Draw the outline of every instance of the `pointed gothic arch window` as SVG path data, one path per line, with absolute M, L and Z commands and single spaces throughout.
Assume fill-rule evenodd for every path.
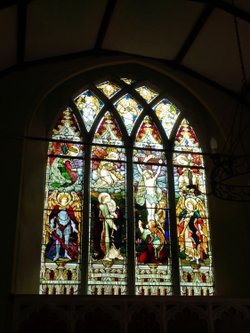
M 40 294 L 143 295 L 214 295 L 212 260 L 206 192 L 205 169 L 202 151 L 195 131 L 184 115 L 167 97 L 160 94 L 147 83 L 141 83 L 129 78 L 121 78 L 89 85 L 70 101 L 70 105 L 61 112 L 53 128 L 48 148 L 48 157 L 46 175 L 40 281 Z

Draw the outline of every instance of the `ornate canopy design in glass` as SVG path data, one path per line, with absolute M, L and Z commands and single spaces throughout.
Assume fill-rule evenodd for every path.
M 183 295 L 214 295 L 214 289 L 212 260 L 206 192 L 205 169 L 202 151 L 196 134 L 189 122 L 175 105 L 167 98 L 150 87 L 150 83 L 145 84 L 129 78 L 103 81 L 85 88 L 59 116 L 53 130 L 49 144 L 46 174 L 40 279 L 40 293 L 48 295 L 52 294 L 127 295 L 154 295 L 158 296 Z M 174 143 L 170 149 L 170 142 Z

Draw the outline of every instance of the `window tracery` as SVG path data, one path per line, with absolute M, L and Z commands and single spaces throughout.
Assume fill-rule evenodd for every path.
M 182 113 L 169 99 L 161 95 L 147 84 L 141 84 L 129 78 L 123 78 L 114 81 L 109 80 L 95 84 L 98 94 L 89 87 L 73 99 L 72 108 L 68 107 L 60 114 L 49 143 L 46 177 L 40 281 L 40 294 L 80 294 L 84 283 L 88 294 L 97 295 L 127 295 L 133 289 L 135 295 L 173 295 L 173 286 L 177 283 L 181 295 L 212 295 L 214 291 L 211 249 L 206 192 L 205 169 L 202 152 L 196 133 Z M 178 267 L 173 267 L 173 246 L 178 247 Z M 179 270 L 179 281 L 173 281 L 173 270 Z M 83 278 L 81 268 L 84 264 L 87 268 L 88 276 Z M 165 148 L 170 146 L 170 138 L 174 143 L 171 152 Z M 170 209 L 175 210 L 175 218 L 170 213 Z M 87 132 L 83 135 L 80 129 L 84 127 Z M 82 239 L 88 239 L 87 245 Z M 128 286 L 134 280 L 134 286 Z M 125 87 L 130 86 L 129 92 Z

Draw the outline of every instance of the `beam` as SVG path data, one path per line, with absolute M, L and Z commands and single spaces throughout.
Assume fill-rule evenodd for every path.
M 134 60 L 138 59 L 146 61 L 154 61 L 170 68 L 171 69 L 180 71 L 189 75 L 229 95 L 237 100 L 240 100 L 248 106 L 250 106 L 250 101 L 246 100 L 243 95 L 242 98 L 242 93 L 238 93 L 232 90 L 227 88 L 195 71 L 175 62 L 175 61 L 150 57 L 133 55 L 128 53 L 102 49 L 93 49 L 95 50 L 83 51 L 70 54 L 61 55 L 57 56 L 24 62 L 23 66 L 26 68 L 30 68 L 35 67 L 41 65 L 51 64 L 63 61 L 67 61 L 84 58 L 91 57 L 99 57 L 103 56 L 114 57 L 120 57 L 124 56 L 129 57 Z M 15 65 L 1 72 L 0 73 L 0 79 L 5 77 L 9 75 L 20 68 L 19 66 Z
M 187 53 L 194 42 L 196 38 L 207 21 L 213 10 L 213 7 L 208 5 L 205 8 L 198 19 L 196 23 L 184 42 L 176 57 L 174 61 L 179 64 L 182 61 L 186 54 Z
M 16 4 L 17 4 L 18 0 L 1 0 L 0 3 L 0 10 L 3 9 L 7 8 Z
M 24 63 L 25 48 L 26 38 L 26 31 L 27 11 L 27 0 L 19 0 L 18 2 L 17 21 L 17 64 L 18 66 L 22 66 Z
M 104 13 L 101 24 L 100 25 L 95 44 L 94 49 L 101 49 L 105 36 L 107 31 L 113 14 L 117 1 L 118 0 L 108 0 L 108 2 L 105 10 Z
M 250 22 L 250 13 L 246 12 L 246 11 L 239 8 L 225 1 L 217 0 L 188 0 L 188 1 L 206 4 L 213 6 L 214 8 L 218 8 L 228 13 L 229 14 L 233 15 L 247 22 Z

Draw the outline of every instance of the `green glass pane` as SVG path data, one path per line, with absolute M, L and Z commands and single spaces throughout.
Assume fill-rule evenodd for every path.
M 49 157 L 48 156 L 47 177 L 47 185 L 50 191 L 54 189 L 61 190 L 81 190 L 82 186 L 83 176 L 83 159 L 84 153 L 83 146 L 79 144 L 68 143 L 64 142 L 50 142 L 48 151 Z

